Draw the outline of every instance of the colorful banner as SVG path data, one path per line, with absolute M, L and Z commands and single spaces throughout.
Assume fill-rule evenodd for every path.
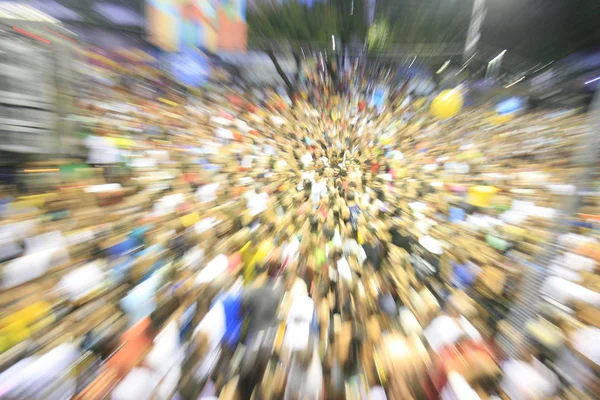
M 246 9 L 246 0 L 147 0 L 146 13 L 148 38 L 152 43 L 166 51 L 176 52 L 187 46 L 194 47 L 213 52 L 245 51 L 247 42 L 247 26 L 245 17 Z

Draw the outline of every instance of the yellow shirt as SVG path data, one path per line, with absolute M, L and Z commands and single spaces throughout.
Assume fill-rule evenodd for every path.
M 256 277 L 256 265 L 265 262 L 268 255 L 272 252 L 275 247 L 271 240 L 262 241 L 255 249 L 249 242 L 242 248 L 242 259 L 244 263 L 244 280 L 246 284 L 250 282 Z
M 500 189 L 493 186 L 487 186 L 477 185 L 469 188 L 468 197 L 468 203 L 475 206 L 485 208 L 489 207 L 492 198 Z

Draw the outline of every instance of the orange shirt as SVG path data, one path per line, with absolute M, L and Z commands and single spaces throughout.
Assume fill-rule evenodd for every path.
M 106 366 L 117 369 L 119 376 L 124 376 L 141 361 L 141 359 L 152 344 L 153 338 L 152 329 L 150 323 L 150 317 L 148 316 L 141 320 L 123 334 L 120 341 L 122 347 L 108 360 Z

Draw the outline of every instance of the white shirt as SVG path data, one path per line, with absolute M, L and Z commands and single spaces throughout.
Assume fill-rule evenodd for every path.
M 195 194 L 197 199 L 202 203 L 214 201 L 217 199 L 216 193 L 221 183 L 213 183 L 207 184 L 202 186 L 198 188 Z
M 280 159 L 276 161 L 275 166 L 275 170 L 281 170 L 285 169 L 288 165 L 286 161 L 282 159 Z
M 267 206 L 269 197 L 266 192 L 262 192 L 258 195 L 256 192 L 252 191 L 250 195 L 248 196 L 247 207 L 249 209 L 251 216 L 255 216 L 267 210 Z
M 325 181 L 321 181 L 319 182 L 313 182 L 311 192 L 311 199 L 313 203 L 318 203 L 322 196 L 324 196 L 327 192 L 327 185 Z
M 343 279 L 349 283 L 352 283 L 352 273 L 350 267 L 346 258 L 341 258 L 337 263 L 337 269 L 339 274 L 342 278 Z
M 304 296 L 304 297 L 308 296 L 308 288 L 305 281 L 304 280 L 300 278 L 296 278 L 292 287 L 289 293 L 293 296 Z
M 345 255 L 349 255 L 353 254 L 357 256 L 360 265 L 362 265 L 366 259 L 366 254 L 362 246 L 361 247 L 355 239 L 345 239 L 343 243 L 343 248 Z
M 229 130 L 224 128 L 218 127 L 215 132 L 216 136 L 217 136 L 223 139 L 229 140 L 233 140 L 234 138 L 233 133 Z
M 226 272 L 229 265 L 229 261 L 228 257 L 222 254 L 219 254 L 209 262 L 206 266 L 197 276 L 195 280 L 195 285 L 198 286 L 204 283 L 208 283 L 212 281 Z
M 285 121 L 283 118 L 276 116 L 272 116 L 271 119 L 274 124 L 278 126 L 284 125 Z
M 308 296 L 304 296 L 298 295 L 293 297 L 288 314 L 287 321 L 287 328 L 284 337 L 283 348 L 288 352 L 292 352 L 296 350 L 302 350 L 307 348 L 309 344 L 310 332 L 310 324 L 312 320 L 314 311 L 314 301 Z
M 302 155 L 301 160 L 302 163 L 306 168 L 313 160 L 311 153 L 307 152 Z
M 304 180 L 308 180 L 312 182 L 314 182 L 315 172 L 313 171 L 303 171 L 301 174 L 301 179 Z
M 245 168 L 249 168 L 252 166 L 253 162 L 256 157 L 252 155 L 248 155 L 244 156 L 241 162 L 241 166 Z
M 108 139 L 102 136 L 90 135 L 85 140 L 85 146 L 89 148 L 88 159 L 88 164 L 108 164 L 117 163 L 119 160 L 119 149 Z
M 150 399 L 157 382 L 157 377 L 151 370 L 144 368 L 133 368 L 114 389 L 111 394 L 111 399 L 114 400 L 128 399 L 132 397 L 139 399 Z
M 281 260 L 282 262 L 286 259 L 293 261 L 297 259 L 299 255 L 299 249 L 300 243 L 297 237 L 294 234 L 289 241 L 284 244 L 281 256 Z
M 72 301 L 75 301 L 82 298 L 100 288 L 104 281 L 104 274 L 102 262 L 93 261 L 66 274 L 61 280 L 59 285 L 61 292 L 65 293 Z

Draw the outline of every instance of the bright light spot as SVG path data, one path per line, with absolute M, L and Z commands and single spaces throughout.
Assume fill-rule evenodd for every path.
M 415 56 L 410 64 L 408 68 L 410 69 L 414 63 L 417 57 L 418 56 Z
M 504 50 L 491 60 L 490 61 L 489 63 L 492 63 L 503 56 L 507 51 L 505 48 Z
M 600 76 L 597 77 L 585 82 L 586 85 L 600 80 Z
M 335 37 L 336 36 L 332 35 L 332 47 L 334 52 L 336 50 L 335 41 Z
M 446 69 L 450 62 L 450 60 L 447 60 L 437 71 L 436 73 L 439 74 L 441 73 Z
M 540 67 L 533 71 L 533 73 L 535 73 L 545 68 L 550 65 L 555 61 L 553 60 L 551 61 L 550 62 L 546 64 L 541 67 Z
M 410 353 L 409 349 L 406 343 L 403 339 L 397 338 L 392 339 L 389 343 L 388 349 L 391 356 L 396 357 L 404 357 Z
M 442 98 L 444 100 L 446 100 L 453 96 L 456 91 L 456 89 L 451 89 L 453 90 L 449 90 Z
M 455 73 L 455 77 L 456 76 L 464 70 L 472 59 L 474 58 L 477 53 L 477 50 L 462 66 L 459 71 Z
M 510 84 L 504 87 L 507 88 L 508 88 L 520 82 L 525 79 L 525 76 L 522 76 L 522 77 L 518 79 Z

